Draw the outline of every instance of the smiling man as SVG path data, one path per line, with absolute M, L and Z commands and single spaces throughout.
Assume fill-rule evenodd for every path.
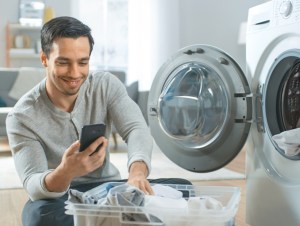
M 129 176 L 123 180 L 137 187 L 147 194 L 154 194 L 149 183 L 189 183 L 188 181 L 179 179 L 166 179 L 148 180 L 153 140 L 147 125 L 139 108 L 128 95 L 124 85 L 112 74 L 104 72 L 89 73 L 89 60 L 94 44 L 90 28 L 73 17 L 58 17 L 46 23 L 41 30 L 41 42 L 42 50 L 40 58 L 46 73 L 46 78 L 21 98 L 8 115 L 6 122 L 9 142 L 13 155 L 17 171 L 30 198 L 23 209 L 22 218 L 23 226 L 74 226 L 73 216 L 65 214 L 65 203 L 68 189 L 72 188 L 81 191 L 86 191 L 108 181 L 120 181 L 120 174 L 117 168 L 110 162 L 108 144 L 112 122 L 128 147 L 128 168 Z M 106 123 L 106 132 L 104 137 L 100 137 L 84 150 L 79 153 L 81 129 L 84 125 Z M 102 145 L 99 151 L 92 154 L 99 145 Z

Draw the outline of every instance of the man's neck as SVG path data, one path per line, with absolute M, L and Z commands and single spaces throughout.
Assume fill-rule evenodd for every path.
M 78 94 L 71 95 L 69 96 L 61 94 L 58 94 L 54 95 L 46 89 L 46 92 L 50 100 L 53 104 L 56 107 L 65 112 L 70 112 L 73 110 Z
M 55 106 L 63 111 L 68 112 L 72 112 L 73 109 L 76 101 L 76 99 L 78 95 L 72 95 L 74 96 L 70 96 L 66 97 L 67 96 L 62 97 L 50 98 L 50 99 Z

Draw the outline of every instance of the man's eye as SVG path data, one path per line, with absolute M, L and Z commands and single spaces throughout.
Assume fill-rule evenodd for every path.
M 83 66 L 87 65 L 89 63 L 87 61 L 83 61 L 83 62 L 78 63 Z
M 62 62 L 57 62 L 58 65 L 66 65 L 68 63 L 64 61 L 60 61 Z

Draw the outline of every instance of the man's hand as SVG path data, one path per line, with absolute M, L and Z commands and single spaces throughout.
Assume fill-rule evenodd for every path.
M 88 148 L 81 152 L 78 152 L 80 145 L 79 141 L 74 142 L 65 152 L 62 158 L 60 165 L 52 172 L 48 174 L 45 178 L 45 186 L 48 191 L 58 192 L 62 192 L 66 190 L 74 177 L 79 177 L 91 172 L 102 166 L 104 163 L 106 154 L 106 150 L 108 143 L 107 139 L 104 137 L 100 137 L 89 146 Z M 98 152 L 93 153 L 100 144 L 102 145 Z
M 138 162 L 133 162 L 130 167 L 129 172 L 128 183 L 138 188 L 144 192 L 145 192 L 145 194 L 153 195 L 154 193 L 148 180 L 147 181 L 148 169 L 146 165 L 143 161 L 136 161 Z

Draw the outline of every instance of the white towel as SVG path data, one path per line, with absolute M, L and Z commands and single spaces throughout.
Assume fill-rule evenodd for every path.
M 147 208 L 154 208 L 162 210 L 165 208 L 172 208 L 181 209 L 184 211 L 188 210 L 187 209 L 187 201 L 183 198 L 176 199 L 172 198 L 163 197 L 150 195 L 145 195 L 145 203 L 144 207 Z
M 300 128 L 296 128 L 298 129 L 294 129 L 282 132 L 282 133 L 275 135 L 272 137 L 273 139 L 277 144 L 285 153 L 286 156 L 294 156 L 300 153 Z
M 183 197 L 183 196 L 182 192 L 179 191 L 172 187 L 160 184 L 156 184 L 152 186 L 152 188 L 154 192 L 155 196 L 165 197 L 168 198 L 179 199 Z
M 190 197 L 188 201 L 188 205 L 189 211 L 193 211 L 208 210 L 222 210 L 223 206 L 221 202 L 209 196 L 200 196 L 198 197 Z
M 19 70 L 19 73 L 8 95 L 13 98 L 17 100 L 21 98 L 22 96 L 36 85 L 44 78 L 45 78 L 45 70 L 42 68 L 21 67 Z

